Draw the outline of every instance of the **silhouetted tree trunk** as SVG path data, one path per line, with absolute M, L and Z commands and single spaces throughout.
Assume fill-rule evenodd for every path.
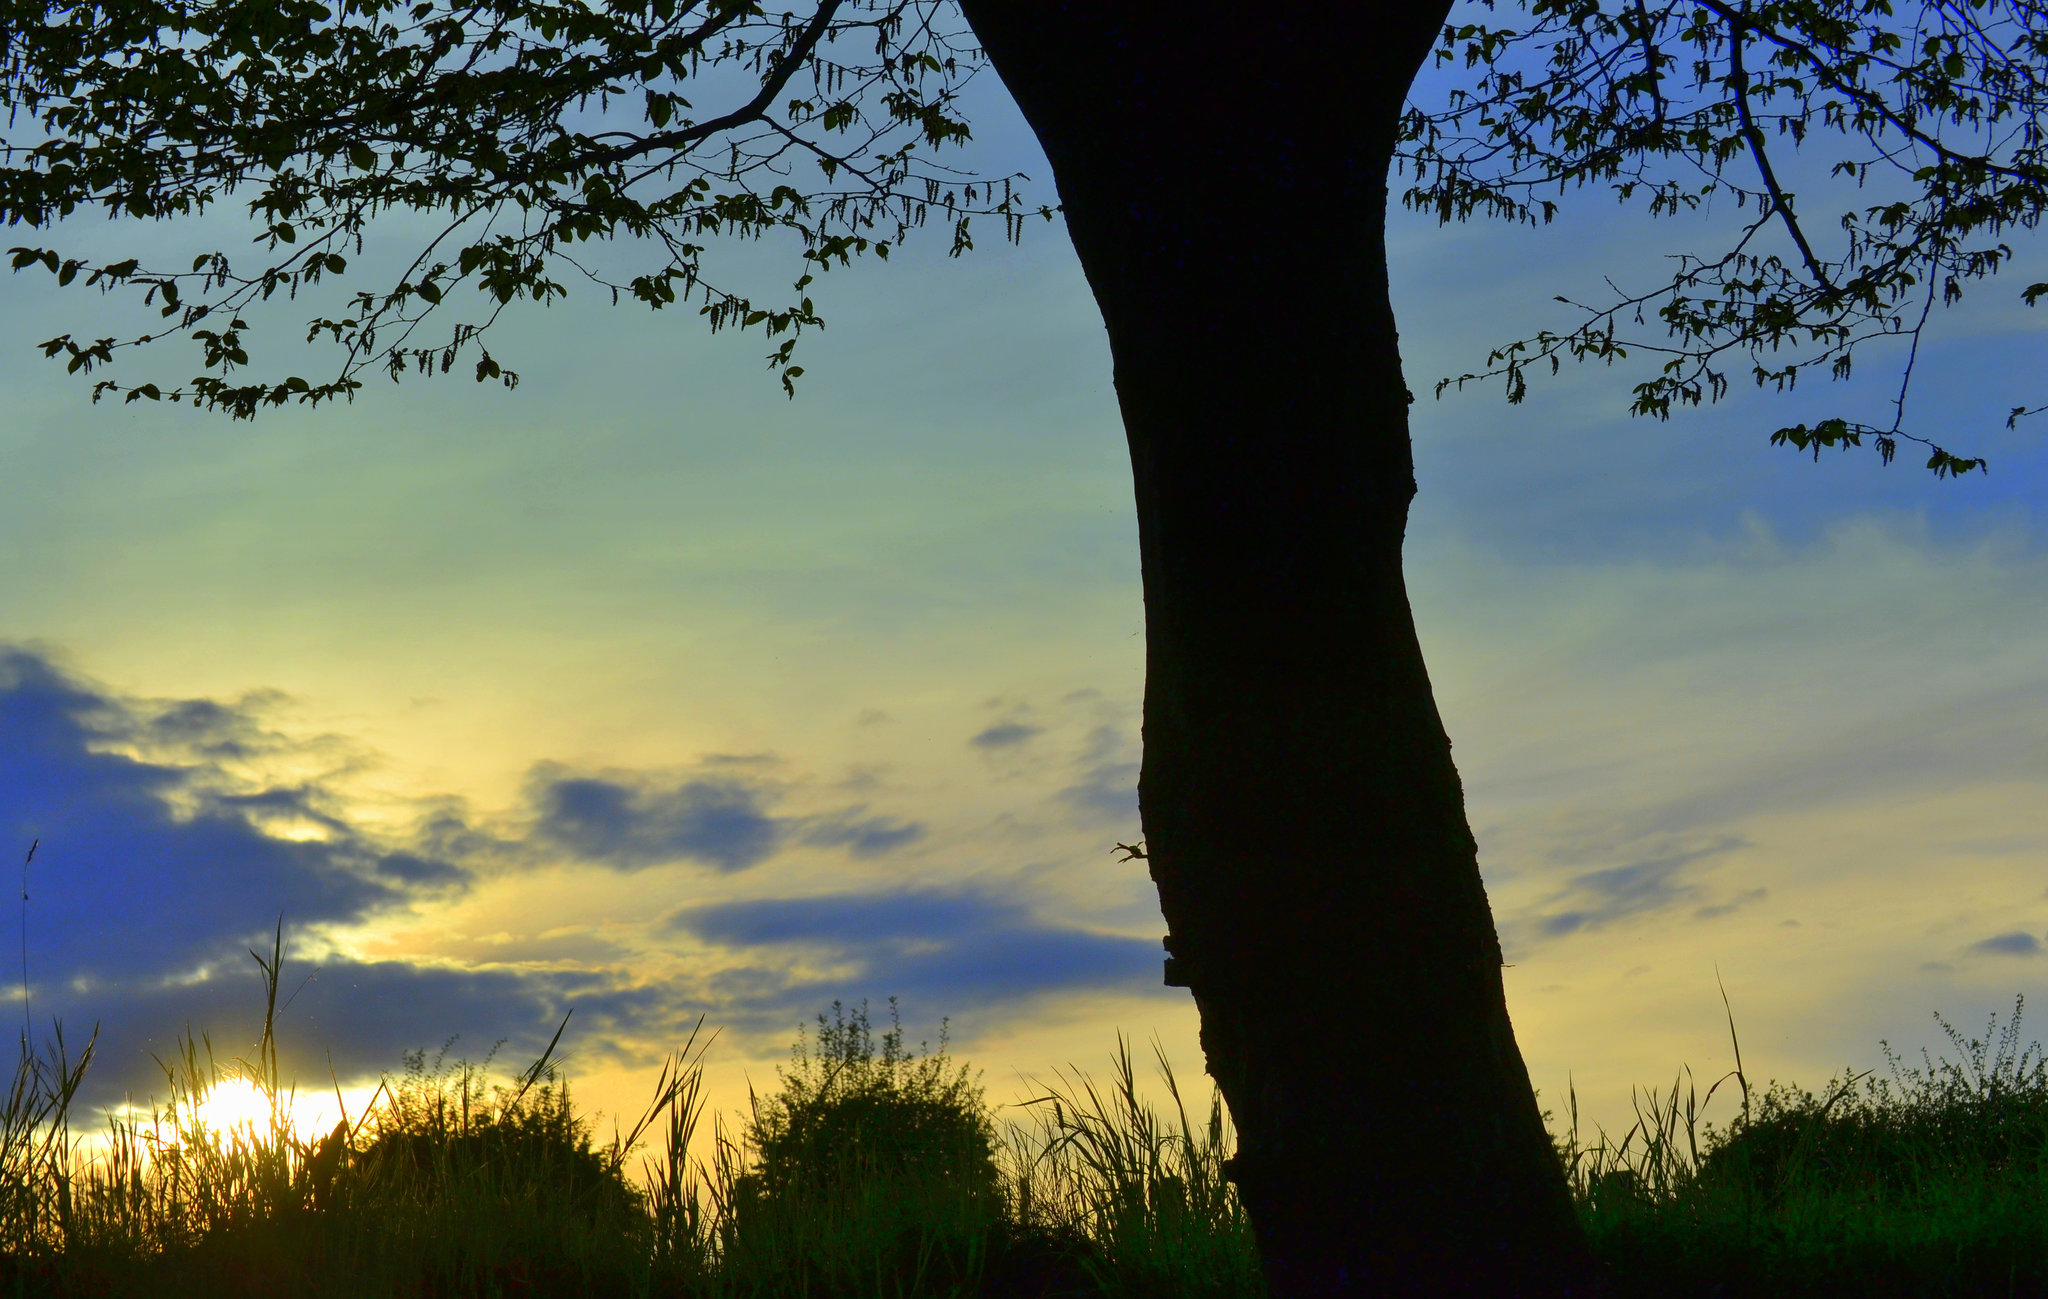
M 1388 170 L 1405 92 L 1449 9 L 1443 2 L 1404 6 L 962 0 L 965 13 L 1050 158 L 1070 231 L 1107 326 L 1135 476 L 1148 635 L 1141 808 L 1174 963 L 1199 1004 L 1203 1048 L 1241 1134 L 1234 1172 L 1277 1295 L 1590 1294 L 1595 1275 L 1506 1014 L 1499 950 L 1447 737 L 1435 706 L 1403 582 L 1402 543 L 1415 480 L 1383 237 Z

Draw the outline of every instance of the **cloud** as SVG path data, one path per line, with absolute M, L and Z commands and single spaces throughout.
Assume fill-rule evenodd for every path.
M 627 872 L 686 860 L 734 874 L 760 864 L 792 842 L 845 849 L 856 858 L 879 857 L 923 838 L 925 826 L 881 816 L 865 816 L 864 805 L 810 817 L 778 817 L 768 810 L 778 794 L 774 788 L 730 775 L 694 777 L 669 786 L 635 773 L 608 772 L 600 776 L 571 774 L 555 764 L 541 764 L 530 777 L 528 799 L 534 815 L 533 838 L 580 859 Z M 724 759 L 715 764 L 721 772 L 735 763 Z
M 1750 903 L 1760 901 L 1769 896 L 1769 890 L 1761 887 L 1747 889 L 1734 898 L 1726 902 L 1701 907 L 1693 913 L 1697 919 L 1711 919 L 1734 913 Z M 1786 922 L 1795 925 L 1797 922 Z
M 770 857 L 779 847 L 782 827 L 763 810 L 761 792 L 735 780 L 690 780 L 672 789 L 653 788 L 616 779 L 551 775 L 553 768 L 543 767 L 532 800 L 538 813 L 537 834 L 586 860 L 626 871 L 691 859 L 727 873 L 743 870 Z
M 13 857 L 37 846 L 29 870 L 28 941 L 32 991 L 43 1009 L 62 1007 L 52 990 L 80 980 L 96 984 L 189 971 L 235 955 L 282 914 L 291 926 L 352 923 L 430 890 L 461 888 L 469 875 L 460 865 L 416 849 L 377 842 L 328 810 L 332 800 L 314 783 L 263 785 L 210 762 L 181 760 L 198 753 L 240 758 L 280 748 L 244 706 L 190 700 L 166 706 L 123 699 L 66 674 L 42 655 L 0 645 L 0 845 Z
M 1002 748 L 1022 745 L 1040 733 L 1040 728 L 1013 721 L 993 725 L 976 734 L 969 742 L 974 746 L 984 748 Z
M 674 1041 L 688 1030 L 687 1000 L 662 986 L 619 986 L 595 972 L 448 968 L 397 962 L 293 961 L 288 944 L 276 1031 L 281 1072 L 306 1087 L 320 1085 L 332 1073 L 346 1082 L 397 1071 L 406 1051 L 450 1049 L 448 1059 L 480 1063 L 495 1051 L 493 1070 L 516 1071 L 537 1057 L 569 1014 L 559 1053 L 584 1064 L 593 1056 L 645 1063 L 638 1053 L 621 1050 L 620 1041 Z M 155 1059 L 175 1060 L 181 1036 L 205 1034 L 220 1065 L 251 1058 L 262 1025 L 263 987 L 255 965 L 244 952 L 239 963 L 224 966 L 204 979 L 138 980 L 92 988 L 92 1015 L 66 1017 L 65 1037 L 74 1054 L 95 1023 L 99 1032 L 94 1064 L 80 1099 L 81 1114 L 128 1099 L 165 1098 L 165 1078 Z
M 335 811 L 341 800 L 317 779 L 267 785 L 240 767 L 293 752 L 293 745 L 261 725 L 262 695 L 236 702 L 131 700 L 80 679 L 36 652 L 0 644 L 0 845 L 16 863 L 28 856 L 27 951 L 30 1005 L 40 1038 L 60 1019 L 74 1050 L 98 1023 L 98 1059 L 83 1101 L 94 1106 L 163 1087 L 151 1054 L 171 1059 L 182 1026 L 210 1033 L 231 1058 L 261 1012 L 260 988 L 248 950 L 265 948 L 280 916 L 290 936 L 373 920 L 378 914 L 465 889 L 472 872 L 426 836 L 396 843 L 373 837 Z M 401 1049 L 444 1041 L 451 1032 L 489 1032 L 525 1043 L 541 1019 L 571 992 L 598 993 L 595 976 L 497 974 L 343 962 L 297 988 L 290 1015 L 323 1019 L 319 1060 L 302 1060 L 304 1077 L 324 1077 L 328 1050 L 344 1076 L 393 1065 Z M 311 972 L 287 970 L 287 995 Z
M 881 856 L 922 839 L 927 831 L 921 823 L 899 821 L 885 817 L 862 817 L 865 807 L 855 807 L 842 812 L 818 818 L 803 832 L 802 838 L 805 843 L 823 847 L 845 847 L 854 858 L 869 858 Z
M 467 872 L 447 861 L 421 856 L 412 852 L 399 851 L 386 854 L 377 859 L 375 868 L 378 874 L 410 886 L 447 886 L 460 883 L 467 878 Z
M 1130 824 L 1138 821 L 1139 811 L 1136 786 L 1141 766 L 1132 754 L 1134 747 L 1119 729 L 1105 725 L 1094 728 L 1077 762 L 1077 778 L 1055 796 L 1079 822 L 1086 824 Z
M 2030 933 L 2019 931 L 2013 931 L 1988 938 L 1974 944 L 1971 950 L 1991 954 L 2018 956 L 2033 956 L 2041 950 L 2041 942 Z
M 717 946 L 752 952 L 755 962 L 726 971 L 716 983 L 730 1020 L 743 1030 L 753 1023 L 778 1028 L 832 999 L 852 995 L 880 998 L 895 995 L 950 1014 L 1010 1005 L 1045 994 L 1086 990 L 1126 991 L 1163 986 L 1158 978 L 1160 952 L 1156 941 L 1041 923 L 1020 903 L 973 890 L 907 890 L 732 901 L 688 908 L 671 917 L 670 927 Z M 853 974 L 826 980 L 804 972 L 816 964 L 853 968 Z
M 814 942 L 839 947 L 925 939 L 935 934 L 964 935 L 1013 928 L 1027 921 L 1022 908 L 972 893 L 901 893 L 839 894 L 800 898 L 760 899 L 708 905 L 680 912 L 670 923 L 701 938 L 727 946 L 752 946 Z
M 250 949 L 266 951 L 280 915 L 288 943 L 311 955 L 286 963 L 278 1041 L 287 1074 L 354 1081 L 400 1067 L 402 1053 L 460 1038 L 454 1055 L 480 1060 L 503 1038 L 498 1068 L 524 1065 L 574 1006 L 567 1045 L 583 1056 L 641 1065 L 706 1010 L 737 1034 L 783 1035 L 834 999 L 899 995 L 923 1011 L 969 1016 L 1065 992 L 1153 990 L 1163 997 L 1156 940 L 1039 921 L 1027 904 L 989 892 L 921 889 L 729 900 L 688 909 L 647 935 L 645 909 L 618 926 L 561 918 L 525 927 L 520 877 L 540 863 L 583 862 L 626 873 L 678 862 L 736 875 L 796 847 L 878 859 L 924 841 L 928 827 L 858 803 L 782 812 L 779 805 L 822 792 L 780 777 L 769 755 L 716 756 L 679 775 L 537 764 L 513 807 L 479 815 L 457 798 L 418 798 L 410 824 L 373 830 L 360 820 L 330 761 L 333 738 L 303 743 L 267 728 L 274 695 L 169 702 L 122 697 L 30 651 L 0 645 L 0 851 L 39 843 L 30 874 L 30 992 L 38 1026 L 61 1017 L 74 1050 L 97 1023 L 98 1060 L 82 1103 L 91 1108 L 163 1091 L 155 1058 L 173 1059 L 184 1031 L 210 1035 L 222 1064 L 249 1053 L 261 1024 L 262 990 Z M 1105 727 L 1078 758 L 1083 775 L 1130 780 L 1121 742 Z M 714 947 L 713 958 L 641 983 L 651 947 Z M 443 906 L 461 894 L 492 917 L 478 924 Z M 356 946 L 396 923 L 405 942 Z
M 1538 933 L 1554 938 L 1604 926 L 1624 918 L 1664 911 L 1693 901 L 1700 889 L 1688 876 L 1688 867 L 1749 845 L 1740 836 L 1724 835 L 1705 845 L 1661 852 L 1623 865 L 1581 872 L 1573 877 L 1566 889 L 1553 896 L 1546 907 L 1569 901 L 1567 909 L 1539 915 L 1533 920 Z M 1700 916 L 1720 915 L 1764 894 L 1762 890 L 1750 890 L 1735 902 L 1700 909 Z

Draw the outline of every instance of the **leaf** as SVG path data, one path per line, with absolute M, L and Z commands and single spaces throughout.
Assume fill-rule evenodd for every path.
M 378 158 L 377 153 L 367 144 L 359 142 L 350 145 L 348 151 L 349 159 L 352 166 L 361 171 L 370 172 L 376 169 Z
M 424 281 L 417 286 L 417 294 L 430 305 L 440 304 L 443 296 L 441 289 L 430 281 Z

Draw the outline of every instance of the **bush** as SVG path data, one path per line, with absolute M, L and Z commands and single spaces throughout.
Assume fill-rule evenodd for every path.
M 835 1001 L 832 1022 L 819 1014 L 818 1053 L 812 1057 L 800 1036 L 793 1052 L 794 1070 L 783 1074 L 783 1092 L 758 1106 L 746 1136 L 758 1155 L 753 1190 L 768 1201 L 826 1205 L 874 1190 L 907 1207 L 924 1205 L 970 1221 L 990 1222 L 1002 1215 L 1001 1178 L 995 1158 L 997 1133 L 979 1085 L 970 1080 L 966 1064 L 949 1071 L 943 1029 L 938 1053 L 915 1058 L 904 1052 L 899 1010 L 891 997 L 892 1029 L 882 1035 L 878 1059 L 865 1004 L 850 1013 Z
M 426 1070 L 423 1051 L 406 1055 L 407 1077 L 390 1088 L 390 1103 L 377 1119 L 375 1136 L 355 1158 L 367 1187 L 422 1203 L 438 1201 L 453 1192 L 488 1202 L 522 1198 L 542 1202 L 582 1221 L 631 1218 L 639 1207 L 639 1195 L 613 1161 L 592 1146 L 589 1121 L 575 1116 L 567 1085 L 546 1062 L 519 1089 L 483 1086 L 484 1069 L 463 1063 L 452 1071 Z

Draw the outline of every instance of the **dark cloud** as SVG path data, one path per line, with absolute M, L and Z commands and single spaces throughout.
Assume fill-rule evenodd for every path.
M 761 793 L 736 781 L 691 780 L 673 789 L 636 787 L 619 781 L 587 777 L 562 777 L 542 781 L 533 798 L 539 817 L 536 833 L 587 860 L 625 871 L 690 859 L 726 872 L 741 871 L 771 856 L 781 843 L 781 826 L 763 810 Z
M 1040 733 L 1040 728 L 1014 721 L 994 724 L 973 736 L 970 742 L 974 746 L 984 748 L 999 748 L 1014 747 L 1025 743 Z
M 403 963 L 293 962 L 287 954 L 276 1031 L 281 1073 L 304 1090 L 327 1088 L 331 1072 L 345 1083 L 397 1072 L 406 1051 L 449 1049 L 448 1059 L 480 1063 L 496 1049 L 493 1072 L 513 1073 L 532 1062 L 572 1010 L 559 1051 L 573 1064 L 620 1057 L 619 1039 L 671 1042 L 687 1031 L 686 1006 L 664 988 L 611 986 L 601 975 L 576 972 L 448 969 Z M 84 1114 L 127 1098 L 164 1100 L 166 1079 L 156 1060 L 175 1061 L 183 1034 L 210 1039 L 215 1060 L 222 1065 L 253 1057 L 264 1008 L 263 987 L 253 961 L 244 953 L 206 979 L 136 981 L 92 988 L 89 1012 L 65 1016 L 65 1037 L 74 1054 L 97 1023 L 96 1060 L 81 1098 Z
M 467 872 L 447 861 L 419 855 L 411 852 L 400 851 L 385 854 L 377 859 L 375 869 L 378 875 L 392 879 L 409 886 L 452 887 L 465 882 L 469 876 Z
M 60 1009 L 57 990 L 75 982 L 123 984 L 134 977 L 191 971 L 241 949 L 282 914 L 292 926 L 353 922 L 405 900 L 420 886 L 458 887 L 467 877 L 457 865 L 418 852 L 396 856 L 325 810 L 315 788 L 236 785 L 217 765 L 181 762 L 155 751 L 151 741 L 168 726 L 184 752 L 225 751 L 223 736 L 241 735 L 236 752 L 247 752 L 262 729 L 228 706 L 198 700 L 166 706 L 131 703 L 74 679 L 37 654 L 0 646 L 0 844 L 14 860 L 38 843 L 29 875 L 28 939 L 31 987 L 40 1008 Z M 281 820 L 316 837 L 283 837 L 269 829 Z
M 184 1030 L 210 1036 L 222 1063 L 249 1054 L 260 1026 L 262 990 L 250 949 L 268 950 L 275 923 L 319 952 L 323 927 L 364 923 L 469 885 L 477 870 L 516 871 L 567 857 L 626 871 L 679 861 L 736 873 L 796 844 L 874 858 L 921 841 L 926 827 L 854 805 L 811 815 L 776 815 L 783 792 L 766 757 L 716 758 L 681 778 L 536 766 L 522 805 L 503 817 L 476 817 L 456 799 L 424 800 L 410 830 L 373 834 L 352 821 L 343 795 L 321 778 L 273 781 L 256 774 L 314 751 L 263 727 L 267 698 L 157 702 L 119 697 L 28 651 L 0 645 L 0 848 L 18 862 L 33 841 L 28 938 L 32 1011 L 41 1031 L 61 1018 L 74 1052 L 97 1022 L 99 1059 L 81 1103 L 93 1107 L 162 1092 L 156 1058 L 174 1059 Z M 456 1053 L 479 1061 L 504 1038 L 496 1067 L 523 1067 L 572 1007 L 571 1050 L 629 1064 L 687 1034 L 693 1014 L 707 1010 L 737 1033 L 785 1034 L 831 1000 L 894 995 L 964 1019 L 1044 994 L 1086 989 L 1163 990 L 1155 942 L 1039 922 L 1024 905 L 981 893 L 913 891 L 724 903 L 683 913 L 672 929 L 734 951 L 731 967 L 656 987 L 619 983 L 634 954 L 575 932 L 477 952 L 473 968 L 336 960 L 287 963 L 278 1038 L 286 1073 L 323 1088 L 330 1067 L 347 1083 L 400 1067 L 402 1053 L 459 1038 Z
M 151 738 L 166 746 L 179 746 L 216 759 L 246 759 L 268 749 L 265 733 L 242 710 L 211 700 L 177 701 L 163 708 L 147 721 L 147 729 Z
M 1974 944 L 1971 950 L 1991 954 L 2019 956 L 2033 956 L 2041 950 L 2041 942 L 2031 933 L 2015 931 L 1994 936 Z
M 710 944 L 756 952 L 755 963 L 724 972 L 713 983 L 730 1021 L 741 1031 L 779 1031 L 832 999 L 899 996 L 942 1014 L 981 1017 L 1039 995 L 1092 989 L 1139 993 L 1162 989 L 1158 942 L 1044 924 L 1019 903 L 973 891 L 914 890 L 739 901 L 690 908 L 671 918 L 671 926 Z M 789 959 L 801 954 L 856 968 L 856 974 L 828 981 L 795 973 Z
M 867 815 L 864 805 L 812 817 L 778 817 L 769 812 L 776 792 L 733 775 L 691 778 L 669 787 L 632 773 L 577 775 L 548 763 L 536 768 L 528 784 L 536 839 L 586 861 L 628 872 L 688 860 L 731 874 L 761 863 L 791 842 L 846 849 L 856 859 L 880 856 L 923 838 L 923 824 Z
M 60 1019 L 75 1051 L 96 1021 L 102 1025 L 99 1056 L 87 1099 L 105 1101 L 161 1083 L 149 1054 L 171 1058 L 180 1026 L 229 1029 L 217 1042 L 237 1040 L 232 1024 L 261 1013 L 249 948 L 265 946 L 280 916 L 291 931 L 357 922 L 425 895 L 463 887 L 470 873 L 426 845 L 376 843 L 331 810 L 334 800 L 314 782 L 266 787 L 223 766 L 290 747 L 260 725 L 249 701 L 233 705 L 204 700 L 163 703 L 122 699 L 61 670 L 43 655 L 0 645 L 0 848 L 18 864 L 36 844 L 27 872 L 26 934 L 29 995 L 39 1037 Z M 361 1014 L 424 1033 L 427 1018 L 462 1018 L 466 984 L 438 1000 L 393 990 L 407 967 L 380 968 Z M 369 1060 L 371 1042 L 389 1065 L 397 1038 L 375 1031 L 360 1044 L 346 1031 L 321 1043 L 344 1071 Z M 302 1015 L 324 1004 L 316 980 L 294 1005 Z M 428 983 L 454 976 L 415 970 Z M 436 1043 L 460 1025 L 433 1028 Z M 394 1023 L 408 1013 L 422 1017 L 417 1024 Z

